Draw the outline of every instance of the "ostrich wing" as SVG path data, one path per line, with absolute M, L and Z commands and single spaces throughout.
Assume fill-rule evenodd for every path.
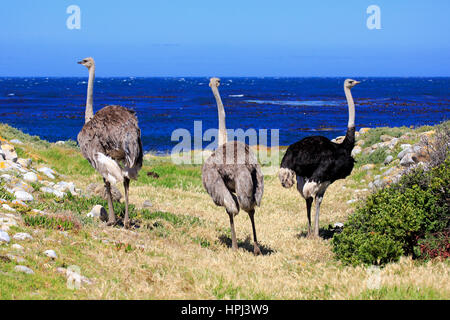
M 237 215 L 239 211 L 239 205 L 235 196 L 229 191 L 224 182 L 217 169 L 211 166 L 204 165 L 202 172 L 202 181 L 205 188 L 207 192 L 212 198 L 215 204 L 219 206 L 224 206 L 228 212 L 234 215 Z
M 264 179 L 260 165 L 257 165 L 254 172 L 253 173 L 253 181 L 255 188 L 254 195 L 257 206 L 260 206 L 264 190 Z

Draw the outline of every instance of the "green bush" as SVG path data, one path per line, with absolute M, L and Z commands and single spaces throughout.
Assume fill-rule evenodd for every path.
M 448 160 L 444 164 L 427 172 L 417 169 L 409 174 L 402 177 L 399 183 L 378 191 L 370 196 L 362 207 L 359 207 L 349 219 L 342 233 L 335 235 L 332 240 L 333 248 L 337 258 L 348 264 L 383 264 L 397 260 L 403 255 L 411 255 L 416 258 L 418 241 L 433 233 L 439 232 L 449 227 L 449 207 L 450 161 Z
M 64 231 L 73 230 L 77 230 L 81 228 L 81 224 L 75 219 L 71 216 L 67 215 L 52 215 L 28 214 L 23 216 L 23 219 L 26 225 L 36 227 L 40 227 L 48 229 L 55 229 Z

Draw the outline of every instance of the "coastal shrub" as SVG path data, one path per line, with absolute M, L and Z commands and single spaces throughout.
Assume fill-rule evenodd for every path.
M 364 140 L 363 148 L 369 147 L 381 141 L 380 138 L 383 135 L 387 135 L 398 138 L 407 132 L 413 131 L 412 130 L 404 126 L 402 127 L 396 127 L 392 128 L 386 127 L 382 127 L 374 128 L 370 130 L 366 133 L 361 136 L 360 139 Z
M 362 154 L 357 155 L 356 160 L 356 167 L 359 167 L 366 164 L 382 164 L 386 158 L 387 157 L 386 148 L 379 148 L 370 154 Z
M 445 231 L 427 235 L 424 239 L 419 240 L 418 245 L 419 246 L 417 255 L 426 260 L 437 258 L 441 258 L 446 259 L 450 257 L 450 230 Z
M 63 214 L 55 215 L 28 214 L 27 215 L 23 215 L 23 219 L 26 225 L 34 227 L 40 227 L 48 229 L 54 229 L 63 231 L 74 230 L 78 230 L 81 228 L 81 224 L 73 217 L 69 215 L 61 215 Z
M 435 167 L 445 162 L 445 161 L 450 155 L 450 121 L 447 121 L 436 127 L 435 134 L 431 137 L 423 136 L 420 143 L 427 151 L 429 158 L 429 164 L 431 167 Z
M 398 183 L 387 188 L 382 189 L 369 196 L 364 205 L 358 208 L 346 224 L 342 233 L 335 235 L 332 240 L 333 249 L 337 258 L 348 264 L 373 264 L 380 265 L 398 260 L 403 255 L 412 255 L 415 259 L 420 257 L 417 253 L 417 247 L 420 240 L 425 238 L 429 235 L 447 230 L 449 226 L 449 209 L 450 159 L 443 164 L 428 171 L 417 169 L 402 177 Z

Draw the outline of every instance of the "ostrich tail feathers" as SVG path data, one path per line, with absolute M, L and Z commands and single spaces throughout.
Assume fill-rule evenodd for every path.
M 138 172 L 140 168 L 136 167 L 128 168 L 130 167 L 125 167 L 122 171 L 123 175 L 129 179 L 137 180 L 138 174 Z
M 113 159 L 99 152 L 98 152 L 96 156 L 96 168 L 103 177 L 112 184 L 115 184 L 119 182 L 123 182 L 124 176 L 120 167 Z

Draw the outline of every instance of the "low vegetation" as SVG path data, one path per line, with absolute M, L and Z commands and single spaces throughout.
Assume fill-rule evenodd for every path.
M 257 208 L 255 217 L 259 240 L 263 255 L 256 257 L 252 254 L 252 233 L 250 221 L 244 211 L 235 218 L 239 250 L 235 253 L 229 248 L 231 241 L 228 217 L 222 208 L 216 207 L 202 187 L 200 165 L 173 165 L 169 157 L 156 157 L 147 155 L 138 180 L 131 183 L 130 212 L 135 230 L 124 230 L 121 226 L 107 227 L 104 223 L 85 216 L 97 203 L 107 208 L 106 201 L 98 197 L 82 193 L 76 196 L 69 194 L 61 199 L 52 195 L 40 193 L 28 207 L 19 210 L 24 223 L 11 227 L 9 234 L 28 231 L 33 237 L 33 241 L 19 242 L 26 249 L 21 253 L 12 251 L 11 245 L 0 245 L 0 257 L 11 253 L 26 259 L 21 263 L 35 270 L 35 275 L 20 274 L 13 269 L 18 263 L 12 259 L 0 260 L 0 299 L 450 299 L 449 260 L 441 259 L 448 251 L 448 236 L 437 222 L 432 229 L 423 228 L 423 221 L 437 216 L 440 208 L 431 205 L 433 217 L 422 210 L 419 218 L 401 224 L 401 217 L 410 218 L 408 214 L 412 204 L 408 204 L 406 211 L 400 204 L 400 197 L 389 205 L 389 193 L 373 197 L 371 209 L 357 209 L 347 202 L 357 189 L 367 188 L 368 179 L 367 172 L 357 167 L 348 179 L 338 181 L 331 185 L 322 204 L 320 226 L 322 234 L 337 222 L 344 222 L 343 242 L 365 243 L 358 261 L 341 247 L 338 254 L 335 250 L 334 241 L 327 238 L 313 239 L 306 238 L 307 219 L 304 207 L 295 188 L 285 189 L 281 187 L 275 172 L 265 174 L 265 192 L 261 208 Z M 84 159 L 73 144 L 55 145 L 24 134 L 9 127 L 0 124 L 1 136 L 9 140 L 16 138 L 25 143 L 20 147 L 24 157 L 33 159 L 34 163 L 43 163 L 65 175 L 63 180 L 75 182 L 77 188 L 85 189 L 91 183 L 101 183 L 101 179 Z M 383 232 L 372 234 L 351 233 L 353 220 L 358 221 L 357 215 L 372 219 L 371 213 L 382 207 L 405 212 L 394 215 L 392 223 L 400 224 L 402 229 L 388 238 Z M 71 266 L 79 267 L 83 275 L 94 282 L 75 290 L 67 289 L 66 278 L 55 270 Z M 377 137 L 371 138 L 372 130 L 362 136 L 366 139 L 378 142 L 382 134 L 400 135 L 414 130 L 402 127 L 401 132 L 373 131 Z M 400 239 L 413 239 L 407 230 L 418 227 L 421 237 L 414 243 L 412 252 Z M 376 270 L 381 283 L 375 288 L 369 286 L 374 269 L 368 263 L 383 263 L 384 267 Z M 378 175 L 380 164 L 375 160 L 383 156 L 375 154 L 366 163 L 376 162 L 377 166 L 372 172 Z M 59 258 L 51 260 L 42 253 L 49 249 L 55 250 Z M 0 186 L 0 198 L 10 201 L 13 197 Z M 115 203 L 116 214 L 123 217 L 124 203 Z M 371 253 L 370 248 L 381 248 L 389 248 L 379 253 Z M 428 195 L 438 202 L 438 193 L 433 191 Z M 43 186 L 41 181 L 32 185 L 36 191 Z M 423 188 L 419 185 L 407 192 L 418 192 Z M 32 209 L 46 211 L 48 215 L 36 213 Z M 144 208 L 143 203 L 149 199 L 151 206 Z M 364 207 L 365 197 L 361 196 L 360 207 Z M 341 253 L 348 261 L 336 259 Z M 431 180 L 438 186 L 443 181 Z M 373 218 L 374 228 L 379 226 Z M 434 175 L 443 177 L 443 172 Z M 417 203 L 422 198 L 417 194 Z

